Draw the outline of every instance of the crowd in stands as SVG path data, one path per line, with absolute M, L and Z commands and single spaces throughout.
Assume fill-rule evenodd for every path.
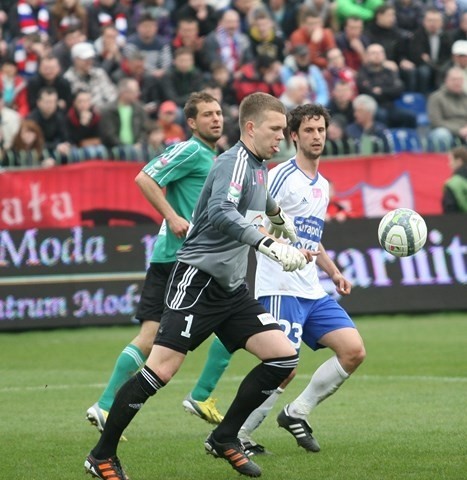
M 270 93 L 281 99 L 288 109 L 313 101 L 327 106 L 332 115 L 325 155 L 395 152 L 399 149 L 445 151 L 467 142 L 467 0 L 119 0 L 0 0 L 0 158 L 2 167 L 53 165 L 92 159 L 148 160 L 168 146 L 188 136 L 182 108 L 191 91 L 207 90 L 221 102 L 227 121 L 219 149 L 228 149 L 238 138 L 238 105 L 247 94 L 260 91 Z M 293 143 L 286 137 L 277 161 L 293 154 Z

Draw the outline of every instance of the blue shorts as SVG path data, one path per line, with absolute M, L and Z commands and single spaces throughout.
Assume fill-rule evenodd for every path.
M 261 297 L 258 299 L 269 312 L 275 317 L 296 350 L 298 351 L 302 341 L 312 349 L 315 350 L 325 347 L 319 343 L 319 339 L 329 332 L 343 328 L 356 328 L 354 323 L 342 307 L 332 298 L 332 297 L 328 296 L 315 300 L 289 296 L 275 296 Z

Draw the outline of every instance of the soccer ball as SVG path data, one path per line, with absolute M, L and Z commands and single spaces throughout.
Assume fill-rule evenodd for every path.
M 381 220 L 378 229 L 378 236 L 379 242 L 383 249 L 395 256 L 400 257 L 405 257 L 413 255 L 423 247 L 427 238 L 427 228 L 424 219 L 416 212 L 407 208 L 398 208 L 387 213 Z

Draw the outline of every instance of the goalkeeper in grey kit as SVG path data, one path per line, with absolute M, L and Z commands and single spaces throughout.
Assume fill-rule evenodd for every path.
M 166 291 L 166 304 L 154 345 L 145 366 L 119 390 L 106 422 L 101 438 L 86 460 L 85 469 L 98 478 L 108 478 L 110 473 L 117 479 L 128 479 L 117 457 L 117 446 L 122 433 L 145 402 L 170 381 L 182 364 L 188 351 L 194 350 L 214 332 L 230 352 L 243 348 L 258 357 L 260 363 L 247 374 L 223 420 L 205 441 L 205 448 L 208 453 L 226 460 L 238 473 L 252 477 L 260 477 L 262 469 L 245 454 L 238 438 L 238 431 L 251 412 L 264 402 L 289 375 L 298 364 L 298 355 L 273 316 L 255 299 L 249 294 L 245 280 L 250 245 L 277 262 L 287 271 L 303 269 L 314 253 L 297 249 L 290 245 L 265 236 L 257 228 L 266 212 L 272 224 L 271 233 L 296 241 L 295 228 L 268 192 L 266 185 L 267 170 L 262 160 L 271 158 L 284 136 L 283 131 L 286 127 L 286 110 L 280 101 L 268 94 L 256 93 L 245 98 L 240 105 L 239 117 L 241 136 L 239 142 L 219 157 L 209 174 L 194 212 L 191 229 L 177 256 Z

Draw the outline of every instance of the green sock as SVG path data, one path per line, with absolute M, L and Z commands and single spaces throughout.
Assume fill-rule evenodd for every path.
M 140 350 L 139 348 L 132 344 L 128 344 L 124 349 L 119 356 L 115 364 L 113 372 L 105 389 L 98 401 L 98 404 L 100 408 L 108 412 L 112 405 L 116 394 L 122 385 L 127 381 L 144 365 L 146 358 Z
M 197 401 L 205 401 L 211 394 L 225 370 L 229 364 L 232 354 L 228 352 L 220 340 L 216 337 L 215 337 L 210 347 L 205 365 L 197 383 L 191 393 L 192 398 Z

